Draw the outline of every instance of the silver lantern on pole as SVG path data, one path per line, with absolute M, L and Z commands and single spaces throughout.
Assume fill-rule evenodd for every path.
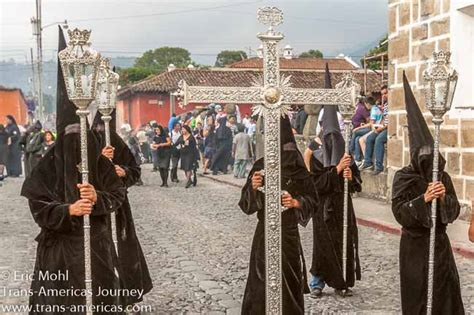
M 341 82 L 336 85 L 336 89 L 349 88 L 351 89 L 351 98 L 352 102 L 339 105 L 339 110 L 344 120 L 345 130 L 344 128 L 345 150 L 345 154 L 350 154 L 350 142 L 353 125 L 352 124 L 352 117 L 355 112 L 358 92 L 360 91 L 360 85 L 355 81 L 353 73 L 347 73 Z M 349 181 L 346 177 L 344 180 L 344 189 L 343 212 L 343 223 L 342 262 L 342 269 L 344 281 L 347 281 L 346 273 L 347 271 L 347 260 L 348 216 Z
M 102 119 L 104 123 L 105 129 L 105 135 L 106 145 L 109 146 L 111 145 L 110 136 L 110 122 L 112 118 L 112 114 L 116 107 L 116 99 L 119 81 L 119 75 L 110 69 L 110 60 L 107 58 L 102 58 L 101 60 L 99 74 L 98 78 L 97 93 L 96 101 L 98 106 L 97 109 L 102 115 Z
M 112 118 L 112 114 L 116 106 L 116 99 L 119 81 L 119 75 L 110 69 L 110 59 L 106 58 L 102 58 L 100 63 L 97 87 L 97 96 L 96 94 L 97 109 L 102 115 L 101 119 L 104 123 L 105 141 L 107 146 L 111 146 L 110 133 L 110 122 Z M 112 238 L 117 256 L 118 258 L 118 242 L 117 233 L 116 214 L 112 213 L 110 217 Z M 117 277 L 119 276 L 118 271 L 115 267 L 114 270 Z
M 435 128 L 434 133 L 434 149 L 433 172 L 433 182 L 439 181 L 439 153 L 440 127 L 444 120 L 445 113 L 450 110 L 452 103 L 458 78 L 457 72 L 450 66 L 450 59 L 451 53 L 446 51 L 433 52 L 434 62 L 423 72 L 423 77 L 428 86 L 426 93 L 426 108 L 434 115 L 432 120 Z M 428 276 L 427 305 L 427 315 L 432 314 L 433 292 L 434 266 L 435 252 L 435 237 L 437 214 L 437 210 L 438 199 L 433 199 L 431 207 L 431 213 L 432 225 L 430 231 L 429 253 Z
M 82 183 L 88 183 L 88 165 L 87 142 L 87 119 L 89 105 L 96 97 L 97 81 L 101 57 L 100 54 L 91 48 L 89 40 L 91 31 L 76 29 L 68 31 L 69 39 L 68 47 L 58 53 L 62 69 L 69 100 L 72 101 L 77 108 L 76 112 L 80 119 L 81 164 L 80 169 L 82 176 Z M 85 285 L 87 292 L 92 292 L 91 254 L 90 233 L 90 220 L 89 215 L 85 215 L 83 219 L 85 259 Z M 87 314 L 92 314 L 92 297 L 90 293 L 86 297 Z
M 111 145 L 110 138 L 110 122 L 112 119 L 112 114 L 116 107 L 115 102 L 117 96 L 117 92 L 119 80 L 119 75 L 110 69 L 110 58 L 102 58 L 100 62 L 99 75 L 97 82 L 97 94 L 96 99 L 97 105 L 97 109 L 102 115 L 102 121 L 104 122 L 105 142 L 106 147 Z M 110 216 L 110 223 L 112 231 L 112 239 L 114 243 L 115 251 L 118 257 L 117 223 L 116 216 L 112 213 Z M 117 269 L 115 267 L 115 276 L 119 276 Z

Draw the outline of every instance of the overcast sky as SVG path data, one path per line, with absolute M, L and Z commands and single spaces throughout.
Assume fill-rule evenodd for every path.
M 286 35 L 282 45 L 290 44 L 297 53 L 311 49 L 320 49 L 327 57 L 343 53 L 347 54 L 375 42 L 387 32 L 387 0 L 381 0 L 224 0 L 47 0 L 43 0 L 43 25 L 67 19 L 71 27 L 87 28 L 92 29 L 91 41 L 94 47 L 108 56 L 137 56 L 146 50 L 163 46 L 178 46 L 188 49 L 192 54 L 195 61 L 208 64 L 213 63 L 218 52 L 224 49 L 240 49 L 248 51 L 249 47 L 255 51 L 259 44 L 256 33 L 266 29 L 256 21 L 256 10 L 262 6 L 277 6 L 284 11 L 284 23 L 278 28 Z M 36 48 L 29 19 L 35 15 L 35 0 L 0 0 L 0 61 L 12 58 L 23 63 L 29 54 L 30 47 Z M 43 35 L 44 59 L 51 59 L 57 46 L 57 26 L 45 28 Z

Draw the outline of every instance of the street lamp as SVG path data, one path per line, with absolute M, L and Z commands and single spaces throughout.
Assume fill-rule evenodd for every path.
M 101 58 L 100 54 L 90 47 L 89 38 L 92 31 L 76 29 L 68 31 L 70 40 L 67 47 L 58 53 L 69 100 L 73 102 L 77 109 L 76 113 L 80 118 L 81 163 L 82 183 L 88 183 L 88 166 L 87 143 L 87 116 L 89 112 L 88 108 L 90 104 L 96 97 L 97 81 Z M 84 232 L 85 284 L 87 292 L 92 292 L 91 261 L 90 230 L 90 220 L 89 215 L 85 215 L 83 223 Z M 87 314 L 92 314 L 92 297 L 89 293 L 86 297 Z
M 446 112 L 450 110 L 452 103 L 458 78 L 457 72 L 450 66 L 450 59 L 451 53 L 446 51 L 433 52 L 434 62 L 423 72 L 423 77 L 428 85 L 426 93 L 426 108 L 433 114 L 433 121 L 435 128 L 434 138 L 433 177 L 433 182 L 438 181 L 439 169 L 439 149 L 440 127 L 444 120 L 443 117 Z M 427 308 L 427 314 L 431 315 L 432 310 L 434 267 L 435 241 L 435 237 L 437 213 L 437 198 L 432 201 L 431 213 L 432 223 L 430 231 L 429 256 L 428 273 Z

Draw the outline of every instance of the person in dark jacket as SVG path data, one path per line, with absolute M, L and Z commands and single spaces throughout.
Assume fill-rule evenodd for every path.
M 12 115 L 7 115 L 6 118 L 7 124 L 5 129 L 9 136 L 8 154 L 7 163 L 7 170 L 8 176 L 13 177 L 19 177 L 22 173 L 22 167 L 21 163 L 22 155 L 20 144 L 21 133 L 15 119 Z
M 38 163 L 42 156 L 42 149 L 44 138 L 43 139 L 42 126 L 39 121 L 36 121 L 31 131 L 28 135 L 26 139 L 25 154 L 25 176 L 27 177 Z
M 156 150 L 156 166 L 159 170 L 162 182 L 161 187 L 168 187 L 168 178 L 170 165 L 171 153 L 171 139 L 168 134 L 162 126 L 158 125 L 155 129 L 157 134 L 153 137 L 153 141 L 151 145 L 154 150 Z
M 8 160 L 8 148 L 9 134 L 7 133 L 3 124 L 0 124 L 0 180 L 1 182 L 4 178 L 4 170 Z
M 221 172 L 227 175 L 227 169 L 232 153 L 232 143 L 233 137 L 231 129 L 227 125 L 227 117 L 223 117 L 218 120 L 218 126 L 215 133 L 216 141 L 216 150 L 213 155 L 211 168 L 214 176 Z
M 298 225 L 306 226 L 311 217 L 317 201 L 310 174 L 306 169 L 303 158 L 297 148 L 290 124 L 289 119 L 286 117 L 281 119 L 281 179 L 282 185 L 281 190 L 286 192 L 282 195 L 282 205 L 287 208 L 281 213 L 282 263 L 282 306 L 283 314 L 287 315 L 304 314 L 304 293 L 309 292 L 306 280 L 306 268 L 298 229 Z M 256 315 L 265 314 L 265 274 L 265 242 L 264 238 L 265 230 L 265 194 L 258 189 L 263 186 L 264 179 L 262 172 L 264 165 L 264 158 L 260 158 L 254 165 L 242 190 L 239 206 L 244 213 L 249 215 L 257 213 L 258 222 L 253 240 L 249 266 L 249 272 L 242 305 L 242 314 L 247 315 L 251 314 Z
M 195 171 L 197 162 L 199 159 L 199 154 L 196 141 L 189 126 L 183 125 L 181 133 L 182 133 L 181 137 L 178 139 L 177 143 L 180 147 L 181 168 L 185 173 L 187 179 L 187 183 L 185 187 L 188 188 L 193 184 L 193 171 Z
M 403 80 L 404 84 L 409 136 L 410 152 L 411 159 L 409 165 L 396 172 L 393 182 L 392 211 L 396 219 L 402 226 L 399 257 L 400 261 L 400 279 L 402 310 L 403 314 L 427 314 L 428 265 L 430 230 L 432 225 L 431 214 L 431 204 L 434 199 L 438 199 L 435 246 L 435 251 L 432 314 L 443 314 L 457 315 L 464 314 L 459 277 L 451 246 L 446 230 L 447 225 L 453 222 L 459 215 L 460 207 L 451 178 L 444 169 L 446 163 L 443 157 L 439 155 L 439 181 L 433 183 L 432 176 L 434 151 L 434 140 L 414 96 L 407 79 L 404 73 Z

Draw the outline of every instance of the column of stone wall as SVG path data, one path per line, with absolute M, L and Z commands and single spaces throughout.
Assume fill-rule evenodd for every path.
M 432 58 L 432 52 L 439 49 L 450 50 L 450 7 L 449 0 L 390 0 L 389 5 L 389 89 L 389 98 L 390 110 L 388 152 L 389 182 L 393 179 L 394 172 L 403 166 L 409 164 L 409 151 L 406 124 L 407 124 L 403 88 L 403 72 L 404 70 L 412 86 L 416 98 L 430 126 L 432 126 L 431 115 L 425 108 L 425 87 L 422 77 L 423 72 Z M 453 179 L 459 199 L 464 205 L 464 216 L 466 216 L 468 199 L 474 197 L 474 134 L 474 121 L 464 120 L 460 118 L 450 119 L 448 115 L 441 134 L 441 150 L 447 161 L 447 171 L 453 175 Z

